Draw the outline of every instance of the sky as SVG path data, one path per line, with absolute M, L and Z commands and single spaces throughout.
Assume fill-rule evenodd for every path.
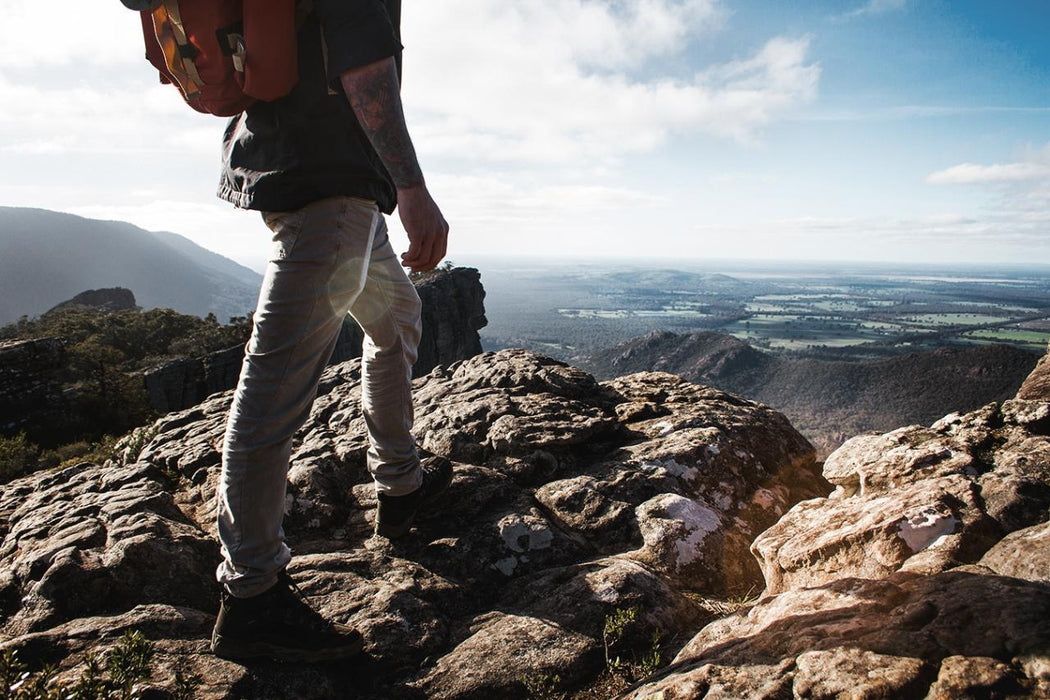
M 404 100 L 408 124 L 430 188 L 451 226 L 448 257 L 460 265 L 488 255 L 569 259 L 686 260 L 726 259 L 1050 264 L 1050 3 L 1046 0 L 532 0 L 404 0 Z M 0 205 L 40 207 L 178 233 L 259 271 L 269 253 L 269 234 L 257 213 L 240 211 L 215 197 L 224 119 L 194 113 L 143 59 L 138 17 L 115 0 L 88 3 L 6 0 L 0 39 Z M 390 218 L 396 247 L 407 246 L 396 215 Z

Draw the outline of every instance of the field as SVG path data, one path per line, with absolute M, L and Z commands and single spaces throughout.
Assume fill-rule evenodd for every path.
M 565 359 L 656 330 L 683 332 L 710 330 L 726 332 L 772 352 L 790 351 L 838 358 L 888 356 L 920 348 L 1004 343 L 1041 354 L 1050 342 L 1050 268 L 947 269 L 858 267 L 839 269 L 829 265 L 723 264 L 658 266 L 614 264 L 530 262 L 491 260 L 472 263 L 481 270 L 490 325 L 480 332 L 486 349 L 513 346 L 528 347 Z

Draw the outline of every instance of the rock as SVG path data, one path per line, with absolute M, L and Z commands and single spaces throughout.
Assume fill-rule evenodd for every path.
M 54 306 L 45 313 L 68 309 L 88 309 L 109 312 L 124 310 L 138 310 L 134 294 L 131 290 L 119 287 L 111 288 L 88 290 L 80 293 L 68 300 Z
M 0 546 L 0 594 L 3 634 L 6 638 L 50 628 L 76 618 L 122 611 L 140 604 L 159 602 L 212 612 L 216 609 L 214 571 L 218 561 L 218 545 L 182 514 L 169 491 L 166 478 L 152 465 L 141 463 L 125 467 L 101 467 L 85 464 L 55 473 L 36 474 L 15 482 L 0 490 L 0 514 L 3 518 L 3 540 Z
M 422 317 L 423 331 L 413 376 L 423 376 L 439 365 L 447 365 L 455 361 L 475 356 L 482 351 L 479 330 L 487 325 L 484 305 L 485 291 L 480 280 L 480 273 L 474 268 L 454 268 L 449 271 L 440 271 L 428 275 L 416 285 L 422 304 Z
M 1017 394 L 1017 398 L 1021 399 L 1050 401 L 1050 352 L 1041 358 L 1031 373 L 1024 381 Z
M 1016 399 L 965 414 L 951 414 L 928 428 L 912 426 L 885 434 L 854 437 L 828 458 L 822 473 L 837 488 L 829 497 L 802 501 L 754 541 L 753 549 L 766 579 L 765 595 L 751 608 L 708 625 L 686 644 L 671 665 L 630 690 L 626 698 L 775 697 L 1050 697 L 1050 467 L 1050 402 Z
M 521 697 L 524 677 L 581 685 L 602 669 L 605 618 L 621 610 L 638 610 L 621 643 L 625 657 L 652 644 L 653 635 L 673 650 L 708 616 L 689 597 L 757 586 L 761 574 L 746 552 L 750 540 L 798 501 L 830 492 L 812 462 L 812 448 L 778 413 L 756 404 L 661 373 L 645 373 L 605 383 L 562 363 L 529 352 L 505 349 L 439 367 L 416 381 L 417 437 L 425 447 L 454 460 L 454 480 L 439 512 L 419 517 L 411 535 L 394 543 L 371 535 L 376 500 L 365 462 L 367 440 L 360 410 L 360 365 L 356 360 L 333 366 L 325 372 L 311 416 L 295 438 L 284 528 L 296 556 L 289 570 L 319 610 L 362 631 L 367 655 L 349 664 L 282 667 L 222 663 L 205 653 L 208 623 L 216 607 L 214 519 L 221 446 L 230 393 L 216 394 L 195 407 L 171 414 L 120 442 L 121 458 L 106 466 L 84 465 L 77 470 L 23 479 L 0 488 L 0 595 L 6 644 L 35 663 L 62 658 L 63 673 L 74 673 L 86 654 L 114 641 L 79 638 L 55 651 L 42 649 L 87 620 L 139 625 L 157 645 L 159 669 L 183 667 L 204 677 L 202 694 L 212 697 L 483 697 Z
M 1007 576 L 1035 582 L 1042 582 L 1050 584 L 1050 522 L 1044 523 L 1010 533 L 995 545 L 980 559 L 979 564 L 1002 576 Z
M 932 573 L 979 560 L 1004 534 L 1047 521 L 1050 504 L 1050 403 L 1012 400 L 963 415 L 951 414 L 929 428 L 913 426 L 879 436 L 859 436 L 847 442 L 824 462 L 824 476 L 837 488 L 828 498 L 803 502 L 755 540 L 752 549 L 761 565 L 769 593 L 779 593 L 791 588 L 819 585 L 844 576 L 879 578 L 903 570 Z
M 592 637 L 566 630 L 549 621 L 530 617 L 495 612 L 478 620 L 475 633 L 441 658 L 437 665 L 419 685 L 428 698 L 465 698 L 510 697 L 520 694 L 525 679 L 531 677 L 557 677 L 572 682 L 595 673 L 600 665 L 601 650 L 598 642 Z M 501 653 L 492 653 L 497 648 Z
M 174 360 L 153 368 L 143 373 L 143 380 L 148 394 L 151 407 L 160 414 L 180 410 L 199 404 L 206 397 L 235 387 L 238 380 L 244 356 L 244 347 L 239 345 L 210 353 L 203 357 Z
M 681 650 L 673 663 L 627 693 L 626 698 L 779 697 L 1046 697 L 1050 690 L 1047 655 L 1050 644 L 1050 586 L 963 568 L 931 575 L 895 574 L 881 581 L 847 577 L 818 587 L 791 590 L 762 600 L 751 609 L 708 625 Z
M 20 427 L 37 422 L 47 422 L 64 413 L 65 402 L 62 392 L 62 386 L 66 364 L 65 342 L 58 338 L 40 338 L 18 341 L 0 341 L 0 435 L 18 434 Z

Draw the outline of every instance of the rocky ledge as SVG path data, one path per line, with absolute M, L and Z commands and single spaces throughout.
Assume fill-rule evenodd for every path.
M 290 473 L 286 530 L 296 555 L 290 572 L 325 614 L 357 626 L 366 638 L 366 656 L 349 666 L 233 664 L 210 656 L 206 643 L 219 597 L 212 572 L 219 558 L 213 525 L 220 442 L 230 394 L 218 395 L 127 439 L 122 464 L 85 464 L 57 473 L 37 475 L 0 487 L 0 616 L 5 649 L 15 648 L 29 664 L 58 663 L 66 675 L 78 673 L 88 652 L 105 652 L 128 629 L 140 630 L 157 645 L 154 681 L 160 689 L 177 669 L 203 678 L 198 693 L 206 697 L 524 697 L 523 679 L 554 679 L 567 688 L 586 684 L 604 668 L 604 620 L 618 610 L 639 609 L 626 635 L 647 644 L 653 635 L 675 650 L 709 617 L 696 603 L 694 594 L 717 595 L 761 587 L 761 571 L 748 551 L 751 542 L 797 502 L 830 491 L 813 464 L 811 447 L 782 416 L 763 406 L 662 373 L 641 373 L 601 384 L 579 369 L 528 352 L 508 350 L 437 368 L 416 383 L 417 436 L 424 448 L 454 460 L 455 477 L 441 514 L 422 520 L 410 536 L 395 545 L 371 535 L 376 500 L 365 466 L 366 433 L 359 407 L 359 366 L 355 360 L 329 368 L 312 414 L 299 435 Z
M 752 608 L 708 625 L 682 649 L 671 665 L 629 693 L 632 698 L 748 697 L 965 698 L 1050 697 L 1050 401 L 1044 359 L 1016 398 L 963 415 L 951 414 L 927 428 L 912 425 L 886 434 L 854 437 L 828 458 L 822 473 L 836 488 L 828 497 L 801 502 L 755 540 L 752 548 L 767 581 L 765 594 Z
M 219 395 L 127 439 L 121 464 L 91 465 L 24 479 L 0 488 L 0 648 L 15 649 L 30 664 L 57 663 L 67 676 L 78 673 L 88 653 L 110 649 L 125 630 L 141 630 L 157 647 L 152 691 L 163 697 L 176 671 L 200 675 L 199 697 L 547 698 L 588 685 L 607 665 L 608 621 L 622 620 L 622 648 L 643 648 L 654 639 L 674 661 L 626 692 L 635 699 L 758 697 L 923 698 L 1049 696 L 1050 683 L 1050 397 L 1038 393 L 939 421 L 848 441 L 817 471 L 811 446 L 779 414 L 757 404 L 662 373 L 641 373 L 602 383 L 576 368 L 524 351 L 508 350 L 437 368 L 416 383 L 418 439 L 425 448 L 455 461 L 455 479 L 440 514 L 423 519 L 407 539 L 394 544 L 370 535 L 376 500 L 364 464 L 366 441 L 359 405 L 359 365 L 353 361 L 329 368 L 309 421 L 298 436 L 289 482 L 286 529 L 295 553 L 291 573 L 325 614 L 356 626 L 366 638 L 366 655 L 343 665 L 232 664 L 209 656 L 206 644 L 218 600 L 212 572 L 218 558 L 213 521 L 221 435 L 229 395 Z M 762 596 L 739 612 L 712 621 L 712 597 L 744 598 L 765 586 Z

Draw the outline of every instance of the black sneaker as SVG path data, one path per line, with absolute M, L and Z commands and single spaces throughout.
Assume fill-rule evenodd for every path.
M 311 662 L 343 659 L 358 654 L 363 646 L 362 636 L 356 631 L 346 626 L 329 622 L 309 606 L 304 595 L 286 572 L 282 570 L 276 584 L 262 594 L 249 598 L 237 598 L 224 591 L 222 595 L 221 606 L 211 638 L 211 650 L 218 657 L 233 660 L 267 658 L 285 661 Z
M 441 496 L 447 489 L 452 479 L 452 466 L 448 459 L 438 456 L 432 456 L 421 461 L 422 477 L 422 484 L 416 491 L 400 496 L 389 496 L 382 493 L 378 494 L 378 503 L 375 532 L 379 535 L 392 539 L 402 536 L 409 531 L 418 512 L 424 510 Z

